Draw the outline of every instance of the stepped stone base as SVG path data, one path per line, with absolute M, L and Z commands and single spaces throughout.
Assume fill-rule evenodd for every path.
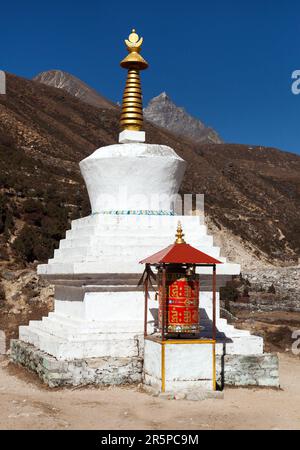
M 116 385 L 137 383 L 142 381 L 142 358 L 138 357 L 122 358 L 124 357 L 112 357 L 77 359 L 66 361 L 61 361 L 29 344 L 19 340 L 11 340 L 11 360 L 36 373 L 42 381 L 50 387 L 73 386 L 93 384 L 96 385 Z
M 11 340 L 11 360 L 36 373 L 42 381 L 50 387 L 74 386 L 91 384 L 98 385 L 113 385 L 132 384 L 142 382 L 143 376 L 143 357 L 132 357 L 128 358 L 120 357 L 112 358 L 112 357 L 77 359 L 69 361 L 61 361 L 29 344 L 19 340 Z M 217 383 L 220 389 L 226 386 L 261 386 L 279 388 L 279 381 L 278 356 L 274 354 L 262 354 L 258 355 L 216 355 Z

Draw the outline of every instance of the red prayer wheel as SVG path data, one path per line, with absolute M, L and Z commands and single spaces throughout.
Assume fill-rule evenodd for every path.
M 165 332 L 169 333 L 192 334 L 200 332 L 199 319 L 199 275 L 194 273 L 190 274 L 177 268 L 176 271 L 167 270 L 166 273 L 165 326 Z M 159 329 L 162 330 L 163 291 L 162 278 L 162 274 L 159 273 L 158 281 L 159 293 Z

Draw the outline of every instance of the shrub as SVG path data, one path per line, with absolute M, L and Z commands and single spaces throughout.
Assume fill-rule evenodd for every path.
M 9 208 L 8 201 L 4 194 L 0 195 L 0 234 L 4 233 L 7 237 L 12 230 L 14 226 L 14 221 L 12 213 L 10 208 L 13 208 L 13 203 Z
M 5 223 L 6 219 L 7 209 L 6 200 L 4 195 L 0 195 L 0 234 L 4 232 L 5 228 Z
M 28 262 L 32 262 L 36 259 L 34 250 L 36 243 L 37 239 L 37 235 L 36 231 L 32 228 L 26 225 L 22 230 L 19 235 L 15 240 L 12 246 L 20 257 Z
M 4 306 L 3 305 L 6 299 L 6 296 L 4 288 L 1 282 L 0 285 L 0 306 Z
M 243 297 L 249 297 L 249 290 L 248 286 L 245 286 L 243 292 Z
M 32 199 L 33 198 L 28 198 L 23 204 L 23 211 L 26 213 L 35 213 L 39 212 L 43 213 L 44 209 L 44 207 L 41 201 Z
M 272 283 L 269 287 L 267 292 L 271 294 L 276 294 L 276 290 L 273 284 Z
M 239 292 L 236 287 L 231 284 L 227 284 L 225 287 L 221 287 L 220 290 L 220 299 L 224 301 L 237 301 L 239 297 Z
M 40 261 L 44 261 L 49 258 L 53 249 L 55 245 L 55 242 L 48 238 L 40 234 L 37 230 L 32 227 L 25 225 L 19 235 L 16 239 L 13 244 L 13 248 L 21 258 L 28 262 L 32 262 L 36 260 Z

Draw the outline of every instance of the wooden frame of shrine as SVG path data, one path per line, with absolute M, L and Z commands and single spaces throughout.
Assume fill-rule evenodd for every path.
M 161 390 L 165 393 L 165 345 L 172 344 L 184 344 L 189 345 L 194 344 L 212 344 L 213 354 L 213 389 L 216 390 L 216 356 L 215 352 L 216 336 L 216 265 L 222 262 L 200 251 L 186 243 L 183 238 L 184 235 L 180 223 L 178 223 L 175 243 L 139 262 L 145 265 L 145 270 L 141 279 L 140 284 L 144 284 L 144 290 L 145 294 L 144 298 L 145 302 L 144 317 L 144 338 L 161 344 L 162 348 L 161 357 L 161 377 L 162 383 Z M 170 337 L 168 332 L 166 312 L 168 308 L 168 297 L 166 289 L 166 281 L 167 267 L 173 264 L 190 267 L 195 271 L 197 267 L 212 267 L 212 334 L 211 338 L 177 338 Z M 149 287 L 150 279 L 154 275 L 151 270 L 151 266 L 155 266 L 157 269 L 162 271 L 162 317 L 161 336 L 149 336 L 147 331 Z

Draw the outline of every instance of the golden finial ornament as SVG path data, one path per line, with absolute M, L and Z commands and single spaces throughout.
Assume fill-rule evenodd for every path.
M 178 221 L 177 231 L 175 236 L 176 236 L 175 244 L 184 244 L 186 243 L 184 239 L 183 238 L 184 234 L 182 228 L 181 223 L 182 222 Z
M 120 121 L 120 127 L 124 130 L 130 130 L 139 131 L 142 129 L 143 121 L 143 116 L 142 95 L 140 77 L 139 71 L 142 70 L 147 69 L 148 64 L 140 54 L 143 37 L 140 38 L 134 28 L 129 36 L 125 41 L 126 46 L 129 53 L 120 63 L 121 67 L 128 70 L 127 80 L 123 96 L 122 109 Z

